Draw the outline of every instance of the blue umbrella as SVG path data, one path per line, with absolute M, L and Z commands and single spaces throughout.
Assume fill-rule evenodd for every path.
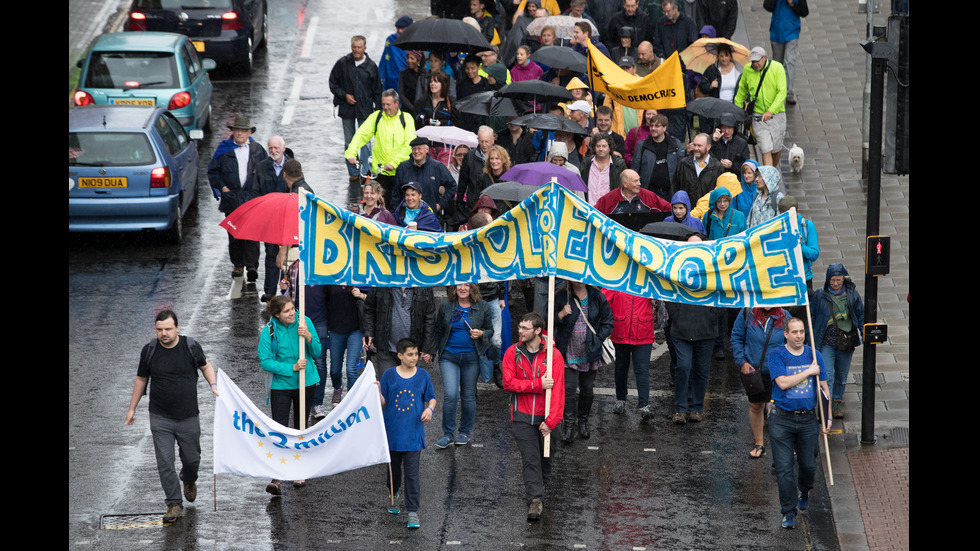
M 572 191 L 587 191 L 587 186 L 578 173 L 548 162 L 534 162 L 515 165 L 501 176 L 499 180 L 508 180 L 518 182 L 524 185 L 540 187 L 556 179 L 557 183 Z

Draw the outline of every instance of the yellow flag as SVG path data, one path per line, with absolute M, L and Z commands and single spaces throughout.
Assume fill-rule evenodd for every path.
M 592 89 L 607 94 L 617 103 L 637 109 L 665 109 L 684 108 L 686 104 L 680 60 L 676 51 L 654 71 L 642 79 L 625 71 L 598 50 L 593 44 L 588 43 L 588 71 Z

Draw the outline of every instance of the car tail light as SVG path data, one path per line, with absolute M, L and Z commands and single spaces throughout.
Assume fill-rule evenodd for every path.
M 146 20 L 146 15 L 140 12 L 131 12 L 128 25 L 128 31 L 147 31 Z
M 222 30 L 238 30 L 243 28 L 242 20 L 236 12 L 226 12 L 221 15 L 222 21 Z
M 73 99 L 76 106 L 81 106 L 90 105 L 95 103 L 94 99 L 91 95 L 84 91 L 79 90 L 74 93 Z
M 191 103 L 191 97 L 188 92 L 184 91 L 185 92 L 180 92 L 174 95 L 170 100 L 168 107 L 169 110 L 173 110 L 181 108 L 186 106 Z
M 151 172 L 150 188 L 168 188 L 171 183 L 171 176 L 169 167 L 156 167 Z

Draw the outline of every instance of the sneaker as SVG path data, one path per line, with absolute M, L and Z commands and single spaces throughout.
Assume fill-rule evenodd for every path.
M 456 446 L 461 446 L 465 445 L 470 442 L 470 438 L 469 436 L 464 434 L 461 434 L 456 437 L 455 442 L 454 442 Z
M 340 403 L 342 398 L 343 392 L 342 388 L 334 389 L 332 397 L 332 405 L 336 405 Z
M 543 503 L 538 499 L 534 499 L 529 506 L 527 516 L 527 521 L 539 521 L 543 512 Z
M 616 404 L 613 411 L 616 414 L 623 414 L 625 413 L 626 403 L 624 400 L 617 400 Z
M 322 419 L 326 417 L 326 411 L 323 405 L 316 405 L 313 409 L 313 419 Z
M 266 492 L 274 496 L 278 496 L 282 495 L 281 481 L 277 480 L 273 480 L 266 486 Z
M 435 444 L 436 447 L 440 449 L 444 449 L 450 446 L 454 441 L 448 437 L 444 436 L 444 437 L 438 440 Z
M 787 529 L 795 529 L 795 518 L 796 514 L 792 512 L 784 515 L 781 524 L 782 528 Z
M 672 420 L 674 424 L 678 425 L 682 425 L 686 424 L 687 420 L 685 413 L 678 412 L 673 415 Z
M 396 515 L 400 513 L 400 504 L 399 506 L 400 494 L 395 492 L 393 502 L 391 501 L 389 497 L 386 497 L 387 508 L 389 513 Z
M 182 516 L 183 510 L 182 505 L 174 503 L 168 505 L 167 510 L 162 519 L 164 523 L 172 523 Z
M 190 483 L 184 482 L 183 486 L 183 490 L 185 499 L 189 502 L 195 502 L 197 493 L 196 483 L 192 482 Z
M 420 523 L 419 518 L 417 512 L 409 512 L 408 517 L 407 528 L 412 529 L 416 529 L 420 528 Z
M 786 104 L 789 105 L 795 105 L 797 104 L 797 100 L 794 95 L 788 95 L 786 99 Z
M 799 496 L 798 507 L 801 512 L 806 512 L 809 502 L 809 496 L 808 492 L 806 493 L 801 492 Z
M 652 417 L 652 413 L 649 404 L 638 409 L 641 415 L 641 420 L 644 422 L 648 422 Z
M 844 419 L 844 413 L 842 407 L 842 400 L 833 400 L 832 407 L 832 417 L 835 419 Z
M 687 422 L 695 423 L 703 421 L 704 417 L 703 413 L 696 411 L 692 411 L 688 413 Z

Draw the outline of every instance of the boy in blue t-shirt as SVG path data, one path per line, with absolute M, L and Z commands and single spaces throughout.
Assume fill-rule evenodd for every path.
M 396 349 L 400 364 L 385 371 L 378 382 L 391 461 L 392 480 L 389 481 L 394 492 L 394 501 L 388 509 L 391 514 L 400 514 L 398 502 L 404 466 L 405 490 L 405 505 L 408 511 L 408 528 L 415 529 L 420 527 L 419 519 L 417 514 L 420 496 L 419 463 L 421 452 L 425 447 L 425 434 L 423 424 L 431 419 L 436 403 L 434 388 L 431 378 L 427 371 L 417 369 L 419 354 L 417 345 L 409 338 L 397 341 Z

